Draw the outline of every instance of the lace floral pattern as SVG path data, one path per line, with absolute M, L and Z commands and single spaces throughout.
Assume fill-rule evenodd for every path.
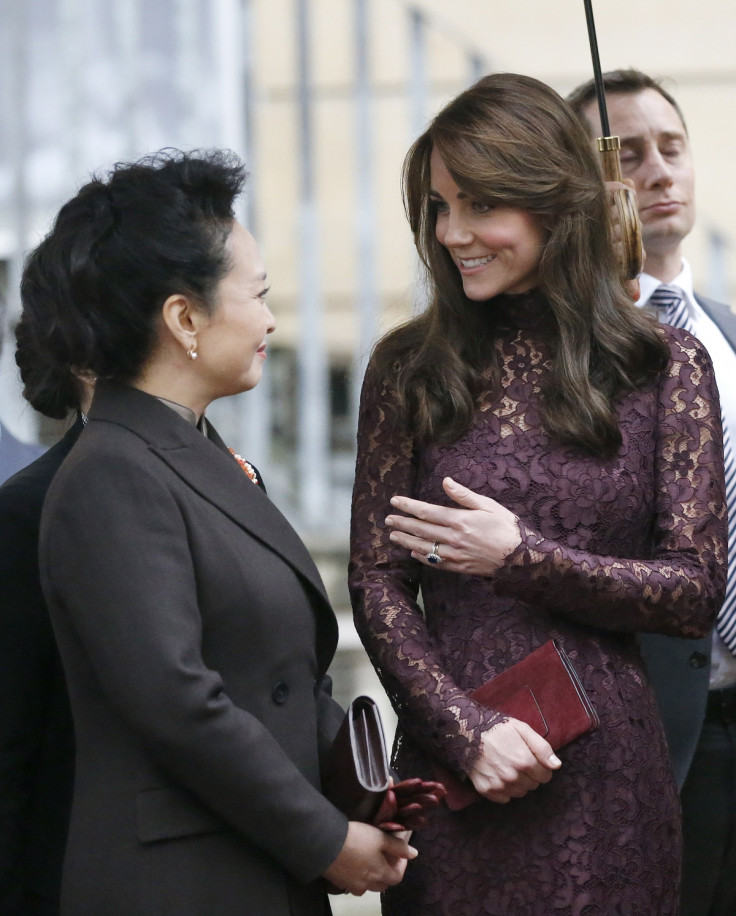
M 695 637 L 707 631 L 722 600 L 725 578 L 726 534 L 719 406 L 710 360 L 702 347 L 683 330 L 667 329 L 672 365 L 650 386 L 620 399 L 618 409 L 624 444 L 614 458 L 602 460 L 551 442 L 540 425 L 537 407 L 551 354 L 530 328 L 510 332 L 498 343 L 503 367 L 502 393 L 482 398 L 471 428 L 455 443 L 416 450 L 399 426 L 391 383 L 368 372 L 362 397 L 354 503 L 350 583 L 357 629 L 400 718 L 394 760 L 401 775 L 429 774 L 432 758 L 465 773 L 479 753 L 481 735 L 502 717 L 468 699 L 468 692 L 554 636 L 568 651 L 600 716 L 601 728 L 559 752 L 564 765 L 548 785 L 504 806 L 482 801 L 455 815 L 444 809 L 414 840 L 421 850 L 402 885 L 385 895 L 386 914 L 482 914 L 675 915 L 680 853 L 678 802 L 657 713 L 646 683 L 635 634 L 643 630 Z M 456 574 L 418 564 L 390 542 L 384 520 L 394 493 L 448 505 L 440 480 L 446 475 L 504 504 L 519 517 L 523 540 L 493 579 Z

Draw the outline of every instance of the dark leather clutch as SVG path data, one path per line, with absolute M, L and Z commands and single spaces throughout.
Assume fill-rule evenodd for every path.
M 390 773 L 383 729 L 379 711 L 375 701 L 365 696 L 360 696 L 351 703 L 344 721 L 329 752 L 323 775 L 323 790 L 326 797 L 351 820 L 371 823 L 378 811 L 390 785 Z
M 528 724 L 556 750 L 597 727 L 599 719 L 568 656 L 555 640 L 550 640 L 519 662 L 473 691 L 470 696 L 481 704 Z M 463 781 L 445 768 L 435 767 L 437 774 L 447 789 L 446 802 L 450 810 L 460 810 L 480 798 L 469 781 Z

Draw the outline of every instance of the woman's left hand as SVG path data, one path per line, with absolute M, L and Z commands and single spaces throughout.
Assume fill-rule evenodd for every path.
M 473 575 L 491 576 L 503 565 L 505 558 L 522 542 L 517 518 L 507 509 L 494 500 L 479 494 L 446 477 L 443 481 L 443 489 L 461 508 L 448 508 L 397 495 L 391 499 L 391 505 L 406 515 L 388 515 L 385 524 L 391 528 L 391 541 L 411 551 L 411 556 L 426 565 L 433 565 L 427 556 L 436 553 L 441 559 L 441 569 Z

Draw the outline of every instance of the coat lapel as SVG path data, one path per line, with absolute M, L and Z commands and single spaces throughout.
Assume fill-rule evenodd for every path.
M 695 297 L 697 301 L 706 313 L 716 325 L 727 340 L 736 354 L 736 316 L 729 307 L 724 304 L 716 302 L 696 294 Z
M 233 457 L 193 429 L 196 441 L 173 447 L 162 447 L 151 444 L 151 450 L 173 469 L 187 484 L 255 538 L 279 554 L 305 578 L 310 582 L 326 602 L 327 598 L 321 578 L 305 546 L 292 527 L 261 488 L 251 482 Z
M 289 523 L 260 487 L 251 482 L 215 431 L 211 441 L 154 397 L 134 388 L 108 383 L 99 383 L 90 415 L 90 420 L 114 422 L 124 426 L 145 440 L 151 450 L 194 490 L 252 536 L 278 554 L 310 584 L 325 603 L 329 604 L 322 579 L 306 547 Z

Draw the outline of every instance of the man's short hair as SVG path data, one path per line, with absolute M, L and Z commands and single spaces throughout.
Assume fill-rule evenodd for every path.
M 632 68 L 609 71 L 603 74 L 604 89 L 607 94 L 635 94 L 650 88 L 659 93 L 675 110 L 680 118 L 687 134 L 687 128 L 683 114 L 678 104 L 669 92 L 663 87 L 661 82 L 638 70 Z M 595 81 L 591 79 L 573 90 L 567 97 L 567 101 L 589 130 L 588 121 L 584 114 L 584 109 L 597 98 L 596 92 Z

